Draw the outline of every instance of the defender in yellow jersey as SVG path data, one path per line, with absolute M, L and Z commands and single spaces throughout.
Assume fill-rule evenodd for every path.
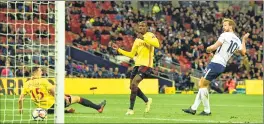
M 33 74 L 32 78 L 25 82 L 18 102 L 19 102 L 19 111 L 22 115 L 23 109 L 23 102 L 25 95 L 30 95 L 31 99 L 35 104 L 38 108 L 42 108 L 47 110 L 48 113 L 54 113 L 54 106 L 55 100 L 54 96 L 55 92 L 55 87 L 51 84 L 49 83 L 47 79 L 43 78 L 41 78 L 42 74 L 42 71 L 40 67 L 34 67 L 33 70 Z M 105 100 L 98 105 L 97 105 L 86 99 L 78 96 L 65 95 L 65 108 L 71 105 L 71 104 L 78 103 L 84 106 L 89 107 L 90 107 L 97 110 L 99 113 L 103 112 L 104 106 L 106 105 L 106 101 Z M 65 113 L 73 113 L 75 110 L 72 108 L 65 110 Z
M 138 33 L 138 35 L 133 44 L 133 46 L 130 52 L 125 51 L 121 49 L 115 44 L 114 43 L 113 48 L 117 50 L 118 52 L 135 60 L 135 66 L 133 69 L 130 79 L 130 87 L 131 91 L 130 100 L 130 106 L 126 114 L 126 115 L 130 115 L 134 114 L 133 108 L 134 108 L 135 101 L 136 97 L 137 96 L 144 100 L 145 104 L 146 102 L 146 107 L 145 112 L 149 112 L 151 103 L 152 103 L 152 99 L 151 98 L 147 98 L 138 86 L 141 81 L 146 77 L 150 75 L 152 71 L 154 54 L 154 49 L 160 47 L 160 45 L 158 40 L 154 34 L 150 32 L 147 32 L 148 28 L 146 23 L 144 22 L 139 22 Z

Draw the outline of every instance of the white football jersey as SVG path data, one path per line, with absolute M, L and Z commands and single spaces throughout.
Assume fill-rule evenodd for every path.
M 222 45 L 218 47 L 215 53 L 215 54 L 212 59 L 211 62 L 218 63 L 224 66 L 225 68 L 228 61 L 233 54 L 236 50 L 241 50 L 242 48 L 242 43 L 240 39 L 232 32 L 225 32 L 223 33 L 222 33 L 218 39 L 218 41 L 222 43 Z

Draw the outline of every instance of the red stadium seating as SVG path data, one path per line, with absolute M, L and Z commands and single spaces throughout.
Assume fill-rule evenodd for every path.
M 102 8 L 106 9 L 104 10 L 109 10 L 111 8 L 111 4 L 110 1 L 104 1 L 103 5 L 102 3 Z
M 223 14 L 219 12 L 215 14 L 216 18 L 219 19 L 223 17 Z
M 49 44 L 54 44 L 55 42 L 55 35 L 50 35 Z
M 54 34 L 55 34 L 55 29 L 53 25 L 54 24 L 49 24 L 49 33 Z
M 107 14 L 108 17 L 111 22 L 114 22 L 116 19 L 115 20 L 116 14 Z
M 97 17 L 101 17 L 102 15 L 100 10 L 99 9 L 95 9 L 94 12 L 94 16 Z
M 87 29 L 86 32 L 86 37 L 90 37 L 94 36 L 94 32 L 93 29 Z
M 82 6 L 81 10 L 84 14 L 88 16 L 89 14 L 87 10 L 87 8 L 83 7 Z
M 44 31 L 44 30 L 48 31 L 48 25 L 47 24 L 43 24 L 42 22 L 41 26 L 41 30 Z
M 71 28 L 71 31 L 78 34 L 81 33 L 81 29 L 80 26 L 81 24 L 80 23 L 72 22 L 70 24 Z
M 107 44 L 108 46 L 108 42 L 110 41 L 110 35 L 101 35 L 101 44 L 106 46 Z
M 32 24 L 25 24 L 25 29 L 27 34 L 32 34 L 33 32 L 32 28 L 33 30 L 33 28 Z
M 33 30 L 34 34 L 37 30 L 40 30 L 40 25 L 38 24 L 33 24 Z
M 5 44 L 7 39 L 6 36 L 1 36 L 0 43 L 1 44 Z

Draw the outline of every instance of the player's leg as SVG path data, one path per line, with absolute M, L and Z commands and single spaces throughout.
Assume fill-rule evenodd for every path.
M 50 114 L 54 114 L 54 103 L 48 110 L 47 108 L 47 113 Z
M 54 105 L 52 105 L 48 110 L 47 108 L 47 113 L 50 114 L 54 114 Z M 63 111 L 66 113 L 74 113 L 76 111 L 72 108 L 70 108 Z M 66 104 L 65 103 L 65 105 L 66 105 Z
M 141 88 L 138 88 L 138 96 L 143 99 L 146 104 L 145 112 L 149 112 L 150 111 L 150 107 L 152 103 L 152 98 L 147 98 L 144 93 L 139 89 Z M 142 81 L 145 77 L 150 76 L 150 75 L 152 71 L 152 69 L 148 67 L 144 66 L 140 66 L 139 69 L 138 74 L 142 79 Z
M 135 66 L 132 71 L 130 78 L 130 88 L 131 90 L 132 82 L 134 78 L 138 73 L 138 71 L 139 67 L 137 66 Z M 137 95 L 139 97 L 146 103 L 148 102 L 148 99 L 144 94 L 138 86 L 138 90 Z
M 205 78 L 208 77 L 206 78 L 210 77 L 211 78 L 212 71 L 210 70 L 212 70 L 211 67 L 211 62 L 206 69 L 206 72 L 204 72 L 204 76 L 200 78 L 202 79 L 199 80 L 199 89 L 195 99 L 194 103 L 190 108 L 186 109 L 182 109 L 185 113 L 194 114 L 192 115 L 196 114 L 196 111 L 202 101 L 204 104 L 204 101 L 207 101 L 203 99 L 205 99 L 206 96 L 210 97 L 209 96 L 208 92 L 207 88 L 209 84 L 209 81 Z M 208 99 L 209 100 L 208 101 L 210 100 Z
M 208 89 L 210 81 L 209 81 L 204 78 L 200 79 L 202 80 L 199 87 L 200 87 L 199 90 L 201 91 L 200 96 L 201 96 L 201 100 L 204 106 L 204 110 L 201 114 L 200 112 L 200 115 L 209 115 L 211 114 L 209 100 L 209 93 Z
M 131 84 L 130 87 L 131 91 L 130 98 L 130 105 L 128 110 L 126 114 L 127 115 L 131 115 L 135 113 L 133 111 L 136 98 L 138 90 L 138 85 L 142 79 L 139 75 L 136 75 L 133 79 Z
M 209 81 L 207 80 L 203 77 L 202 77 L 199 82 L 199 89 L 195 99 L 194 103 L 191 107 L 187 109 L 183 109 L 183 111 L 187 113 L 192 114 L 194 115 L 201 102 L 205 103 L 207 101 L 206 99 L 208 96 L 208 104 L 205 105 L 209 105 L 209 96 L 207 88 L 207 84 L 209 84 Z M 210 108 L 209 106 L 209 110 L 210 112 Z
M 70 98 L 68 99 L 70 104 L 68 105 L 67 106 L 67 107 L 72 104 L 77 103 L 83 105 L 83 106 L 92 108 L 96 110 L 100 113 L 102 113 L 105 105 L 106 105 L 106 101 L 105 100 L 100 103 L 101 104 L 95 104 L 91 101 L 87 99 L 77 96 L 70 96 Z
M 203 102 L 204 107 L 204 111 L 199 115 L 209 115 L 211 114 L 209 102 L 209 94 L 208 89 L 210 81 L 213 81 L 211 80 L 215 79 L 224 71 L 225 67 L 219 64 L 215 63 L 210 63 L 206 69 L 207 70 L 204 74 L 204 75 L 199 82 L 199 90 L 196 96 L 196 98 L 194 104 L 188 109 L 183 109 L 184 112 L 191 114 L 195 114 L 198 107 L 201 102 Z

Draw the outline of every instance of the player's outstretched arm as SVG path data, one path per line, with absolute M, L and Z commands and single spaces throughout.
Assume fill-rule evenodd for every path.
M 241 55 L 245 56 L 246 54 L 246 45 L 245 44 L 247 40 L 249 35 L 251 34 L 247 33 L 243 36 L 242 40 L 242 44 L 241 49 L 240 51 Z
M 130 52 L 123 50 L 122 49 L 117 46 L 119 45 L 113 44 L 112 48 L 113 46 L 113 49 L 117 50 L 119 53 L 125 56 L 132 58 L 135 56 L 137 49 L 137 44 L 136 46 L 135 41 L 132 48 L 132 50 Z
M 161 48 L 160 47 L 159 41 L 154 34 L 150 33 L 145 35 L 144 36 L 144 41 L 149 44 L 157 48 Z
M 207 53 L 211 53 L 211 52 L 216 50 L 218 47 L 222 45 L 222 42 L 218 41 L 212 45 L 208 47 L 207 47 L 206 51 Z
M 24 96 L 26 95 L 22 94 L 21 94 L 18 101 L 18 107 L 19 105 L 18 109 L 19 107 L 19 113 L 22 114 L 23 112 L 23 106 Z

